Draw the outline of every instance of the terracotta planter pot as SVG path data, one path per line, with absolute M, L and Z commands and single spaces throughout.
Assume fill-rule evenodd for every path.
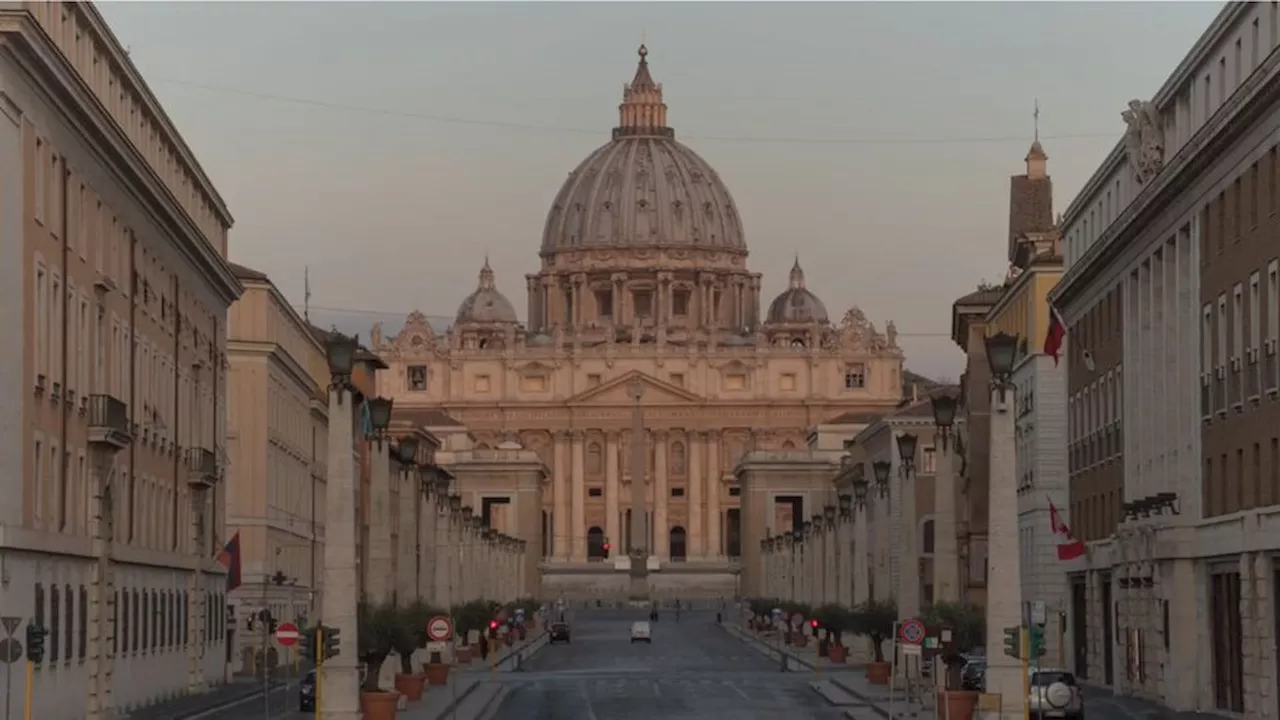
M 478 659 L 482 657 L 480 643 L 477 642 L 470 645 L 470 653 L 472 658 Z
M 806 647 L 808 643 L 808 636 L 807 636 L 801 632 L 793 633 L 793 640 L 792 644 L 797 647 Z
M 831 645 L 828 650 L 828 657 L 833 663 L 842 664 L 846 662 L 848 653 L 847 648 L 841 645 Z
M 456 662 L 461 665 L 465 665 L 470 663 L 472 658 L 472 654 L 470 646 L 460 646 L 455 651 Z
M 424 665 L 424 673 L 428 685 L 435 686 L 443 686 L 447 684 L 450 666 L 442 662 L 440 663 L 428 663 Z
M 872 684 L 879 685 L 884 685 L 888 684 L 891 668 L 890 663 L 886 662 L 873 662 L 867 664 L 865 670 L 867 680 Z
M 525 624 L 527 628 L 531 630 L 536 629 L 538 624 L 536 616 L 532 615 L 527 616 Z
M 971 691 L 938 691 L 938 706 L 940 715 L 949 720 L 973 720 L 980 693 Z
M 361 706 L 364 720 L 395 720 L 399 696 L 399 692 L 361 692 Z
M 408 701 L 416 701 L 421 699 L 425 688 L 426 680 L 426 674 L 397 674 L 395 677 L 395 686 L 397 691 L 401 694 L 405 696 Z

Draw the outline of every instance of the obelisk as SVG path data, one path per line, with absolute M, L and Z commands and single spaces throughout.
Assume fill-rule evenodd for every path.
M 649 593 L 647 578 L 648 571 L 647 562 L 649 556 L 646 527 L 646 505 L 645 454 L 647 445 L 644 441 L 643 410 L 641 402 L 644 394 L 644 382 L 636 375 L 629 384 L 630 394 L 634 401 L 631 437 L 631 515 L 629 556 L 630 560 L 630 585 L 629 600 L 647 600 Z

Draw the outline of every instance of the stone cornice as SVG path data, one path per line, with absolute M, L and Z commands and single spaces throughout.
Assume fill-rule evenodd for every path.
M 278 366 L 288 374 L 292 380 L 305 390 L 311 397 L 317 397 L 324 391 L 295 359 L 280 346 L 274 343 L 249 341 L 228 341 L 227 345 L 229 362 L 234 362 L 238 356 L 253 356 L 264 357 Z
M 141 210 L 148 214 L 162 233 L 174 239 L 173 246 L 207 281 L 223 302 L 229 305 L 239 297 L 243 289 L 226 260 L 217 253 L 212 238 L 207 237 L 177 200 L 173 192 L 139 151 L 28 11 L 0 11 L 0 35 L 8 41 L 1 46 L 37 83 L 51 104 L 77 126 L 103 161 L 104 169 L 118 177 L 120 190 L 130 195 Z M 132 67 L 126 58 L 121 67 Z M 179 139 L 175 145 L 185 147 Z

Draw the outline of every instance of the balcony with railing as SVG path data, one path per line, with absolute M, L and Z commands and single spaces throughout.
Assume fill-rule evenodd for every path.
M 217 482 L 218 474 L 218 466 L 216 454 L 210 450 L 198 447 L 187 448 L 186 455 L 188 485 L 198 489 L 206 489 L 212 486 Z
M 127 403 L 107 394 L 92 394 L 88 400 L 88 419 L 89 441 L 92 446 L 118 451 L 129 446 L 133 440 Z

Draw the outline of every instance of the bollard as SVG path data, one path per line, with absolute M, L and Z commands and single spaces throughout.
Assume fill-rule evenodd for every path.
M 719 624 L 722 622 L 722 616 L 721 612 L 717 612 L 716 615 L 716 623 Z

